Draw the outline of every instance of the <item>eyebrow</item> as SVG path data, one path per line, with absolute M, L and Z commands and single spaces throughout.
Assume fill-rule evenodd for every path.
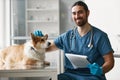
M 83 13 L 83 10 L 79 10 L 77 11 L 73 11 L 72 14 L 79 13 Z

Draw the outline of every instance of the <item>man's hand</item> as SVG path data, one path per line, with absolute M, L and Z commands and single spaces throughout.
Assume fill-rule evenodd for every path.
M 98 64 L 94 63 L 93 64 L 89 64 L 88 67 L 90 69 L 90 73 L 94 75 L 98 75 L 99 76 L 103 74 L 102 66 L 101 68 Z
M 39 30 L 37 30 L 32 33 L 36 36 L 41 36 L 39 37 L 45 36 L 41 33 L 43 32 Z

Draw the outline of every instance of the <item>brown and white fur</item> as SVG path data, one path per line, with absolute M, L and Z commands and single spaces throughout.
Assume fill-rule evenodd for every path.
M 28 41 L 25 43 L 20 45 L 16 45 L 10 46 L 0 51 L 0 68 L 12 68 L 14 66 L 19 66 L 16 68 L 20 67 L 18 68 L 27 68 L 24 66 L 29 65 L 35 66 L 37 65 L 41 67 L 44 67 L 44 65 L 49 65 L 50 63 L 45 61 L 45 56 L 46 48 L 48 48 L 50 44 L 51 43 L 47 41 L 48 36 L 47 34 L 44 36 L 43 37 L 35 36 L 31 33 L 31 39 L 33 40 Z

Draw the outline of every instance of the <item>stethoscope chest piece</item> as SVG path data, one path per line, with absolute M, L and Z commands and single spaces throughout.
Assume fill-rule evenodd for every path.
M 93 44 L 91 43 L 89 43 L 88 46 L 88 48 L 91 48 L 89 49 L 93 48 Z

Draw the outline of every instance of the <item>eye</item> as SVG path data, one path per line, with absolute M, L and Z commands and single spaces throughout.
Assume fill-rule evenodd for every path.
M 44 42 L 44 39 L 41 39 L 41 42 Z
M 76 12 L 72 12 L 73 15 L 76 15 Z
M 76 12 L 79 14 L 82 14 L 84 12 L 80 10 L 81 11 Z

